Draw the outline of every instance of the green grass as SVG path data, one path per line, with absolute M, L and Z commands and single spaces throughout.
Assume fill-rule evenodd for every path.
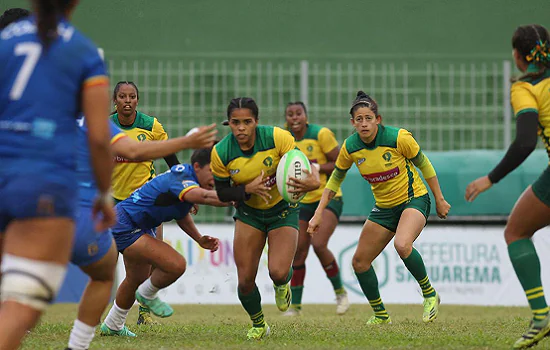
M 250 324 L 247 316 L 241 306 L 190 305 L 176 306 L 174 315 L 170 318 L 162 320 L 159 326 L 135 326 L 138 307 L 134 307 L 128 318 L 129 328 L 139 334 L 137 339 L 95 336 L 91 349 L 282 349 L 418 349 L 510 349 L 512 344 L 528 326 L 530 311 L 525 308 L 451 306 L 442 305 L 440 317 L 435 323 L 426 325 L 421 322 L 422 305 L 388 305 L 393 321 L 392 325 L 368 327 L 364 323 L 371 314 L 370 306 L 364 305 L 353 305 L 345 316 L 336 316 L 334 305 L 305 305 L 303 316 L 298 318 L 286 318 L 271 305 L 265 307 L 266 319 L 271 326 L 272 332 L 270 337 L 260 342 L 246 342 L 246 333 Z M 76 305 L 66 304 L 51 307 L 40 324 L 25 340 L 23 349 L 65 349 L 76 310 Z M 535 349 L 550 349 L 550 339 L 546 339 Z

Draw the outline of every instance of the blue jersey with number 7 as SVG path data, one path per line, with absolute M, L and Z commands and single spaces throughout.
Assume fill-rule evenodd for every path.
M 32 16 L 9 25 L 0 34 L 0 162 L 5 166 L 15 165 L 22 159 L 43 163 L 54 164 L 64 170 L 75 170 L 76 166 L 75 156 L 77 133 L 76 119 L 81 113 L 81 97 L 83 89 L 92 86 L 109 84 L 104 63 L 93 43 L 74 28 L 68 21 L 61 19 L 57 28 L 58 36 L 48 48 L 44 48 L 37 34 L 36 19 Z

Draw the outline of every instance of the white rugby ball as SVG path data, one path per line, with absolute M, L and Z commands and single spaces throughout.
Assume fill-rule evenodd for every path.
M 311 166 L 309 161 L 305 154 L 298 149 L 294 149 L 286 153 L 281 159 L 278 165 L 276 175 L 276 181 L 278 190 L 284 200 L 290 203 L 298 203 L 307 193 L 289 193 L 288 190 L 294 187 L 287 184 L 289 177 L 294 177 L 300 179 L 307 177 L 303 170 L 306 169 L 311 173 Z
M 187 132 L 188 133 L 184 136 L 189 136 L 199 131 L 199 128 L 195 127 L 193 128 Z

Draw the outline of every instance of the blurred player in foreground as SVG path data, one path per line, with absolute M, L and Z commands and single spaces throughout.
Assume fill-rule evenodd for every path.
M 511 102 L 516 118 L 516 137 L 501 162 L 486 176 L 477 179 L 467 186 L 465 197 L 467 201 L 473 201 L 481 193 L 487 190 L 519 166 L 536 147 L 538 133 L 541 137 L 546 149 L 550 156 L 550 35 L 545 27 L 538 25 L 525 25 L 517 28 L 512 37 L 513 56 L 517 67 L 523 74 L 511 87 Z M 508 219 L 504 234 L 512 264 L 527 297 L 533 316 L 529 329 L 515 342 L 514 349 L 523 349 L 534 345 L 550 333 L 550 321 L 549 310 L 542 287 L 540 262 L 535 248 L 531 239 L 535 232 L 550 224 L 550 166 L 541 175 L 533 184 L 526 189 L 517 201 Z

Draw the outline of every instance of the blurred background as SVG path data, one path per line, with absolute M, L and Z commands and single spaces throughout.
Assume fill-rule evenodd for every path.
M 452 205 L 452 220 L 463 222 L 491 222 L 504 220 L 521 192 L 538 176 L 547 163 L 547 155 L 538 149 L 524 165 L 472 204 L 463 201 L 463 194 L 467 183 L 491 170 L 498 162 L 514 136 L 514 122 L 509 102 L 509 79 L 518 73 L 511 59 L 511 37 L 515 28 L 522 24 L 537 23 L 550 27 L 550 1 L 476 0 L 363 1 L 357 0 L 200 0 L 82 0 L 72 22 L 104 50 L 113 85 L 120 80 L 134 81 L 140 89 L 139 111 L 158 117 L 170 136 L 182 135 L 195 126 L 224 120 L 226 107 L 231 97 L 251 96 L 259 103 L 261 124 L 283 126 L 285 105 L 291 101 L 302 100 L 307 104 L 309 121 L 329 127 L 341 143 L 351 132 L 348 110 L 357 90 L 361 88 L 376 99 L 385 124 L 406 128 L 412 132 L 436 168 L 446 197 Z M 353 168 L 344 184 L 344 221 L 363 221 L 373 204 L 369 186 Z M 227 220 L 229 213 L 222 209 L 203 207 L 196 221 L 213 223 Z M 21 0 L 0 0 L 0 10 L 11 7 L 28 7 L 28 2 Z M 157 171 L 167 170 L 164 161 L 157 161 Z M 181 161 L 189 161 L 189 152 L 182 152 L 179 156 Z M 219 124 L 220 136 L 230 131 Z

